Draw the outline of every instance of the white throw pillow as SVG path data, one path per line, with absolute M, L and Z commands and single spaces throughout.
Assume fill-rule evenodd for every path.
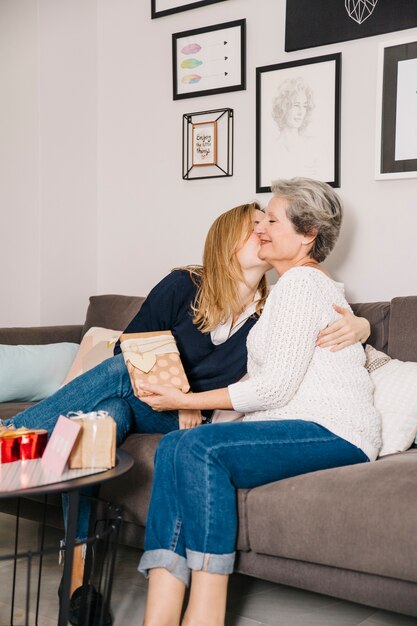
M 366 367 L 370 373 L 371 378 L 374 384 L 374 405 L 381 415 L 382 419 L 382 446 L 379 456 L 407 450 L 413 444 L 417 434 L 417 362 L 403 362 L 397 359 L 392 359 L 385 354 L 376 350 L 371 346 L 366 346 Z

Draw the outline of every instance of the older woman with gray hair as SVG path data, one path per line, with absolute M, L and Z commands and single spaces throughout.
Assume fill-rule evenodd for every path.
M 189 603 L 181 624 L 185 626 L 224 626 L 228 575 L 233 571 L 237 530 L 236 489 L 253 488 L 270 482 L 313 471 L 376 460 L 381 443 L 380 417 L 373 405 L 372 383 L 364 367 L 365 355 L 359 342 L 337 353 L 316 347 L 317 333 L 338 318 L 332 303 L 348 308 L 342 284 L 333 281 L 321 264 L 334 247 L 342 223 L 342 205 L 334 190 L 326 184 L 308 179 L 299 178 L 273 182 L 273 197 L 256 228 L 261 244 L 259 255 L 276 269 L 280 277 L 267 302 L 260 319 L 248 335 L 248 379 L 213 391 L 184 394 L 170 387 L 145 385 L 142 392 L 152 394 L 142 399 L 156 410 L 233 408 L 246 414 L 242 422 L 209 425 L 205 428 L 170 433 L 163 438 L 157 450 L 154 483 L 147 524 L 145 549 L 138 569 L 150 578 L 144 626 L 172 626 L 180 624 L 185 588 L 192 579 Z

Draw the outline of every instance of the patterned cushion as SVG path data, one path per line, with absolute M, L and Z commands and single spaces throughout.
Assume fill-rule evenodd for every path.
M 115 344 L 122 333 L 122 331 L 96 327 L 91 327 L 84 336 L 81 343 L 75 359 L 69 372 L 63 384 L 66 384 L 78 376 L 93 368 L 105 360 L 113 356 L 113 352 Z

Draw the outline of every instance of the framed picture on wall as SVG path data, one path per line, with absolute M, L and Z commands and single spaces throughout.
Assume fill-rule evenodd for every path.
M 413 38 L 404 38 L 391 41 L 380 45 L 378 70 L 376 149 L 376 170 L 375 175 L 377 179 L 417 177 L 417 36 Z
M 233 110 L 228 108 L 183 114 L 183 142 L 182 146 L 183 164 L 183 180 L 193 180 L 205 178 L 215 178 L 233 175 Z
M 196 167 L 205 167 L 216 164 L 217 160 L 217 120 L 210 120 L 212 121 L 197 122 L 192 124 L 192 165 Z
M 291 51 L 377 35 L 412 28 L 417 26 L 417 5 L 416 0 L 286 0 L 286 18 L 285 51 Z
M 271 181 L 275 179 L 302 176 L 313 178 L 329 183 L 333 187 L 339 187 L 340 147 L 340 77 L 341 53 L 294 61 L 257 68 L 256 74 L 256 192 L 271 192 Z
M 174 100 L 246 89 L 245 42 L 246 19 L 235 21 L 172 34 L 173 90 L 173 96 Z
M 151 0 L 151 15 L 152 19 L 161 17 L 175 13 L 208 5 L 223 1 L 225 0 Z

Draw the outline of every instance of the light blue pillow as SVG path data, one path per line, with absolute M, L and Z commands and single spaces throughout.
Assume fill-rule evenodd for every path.
M 0 402 L 25 401 L 39 401 L 53 394 L 63 383 L 79 348 L 79 344 L 62 342 L 54 344 L 42 345 L 0 345 Z

